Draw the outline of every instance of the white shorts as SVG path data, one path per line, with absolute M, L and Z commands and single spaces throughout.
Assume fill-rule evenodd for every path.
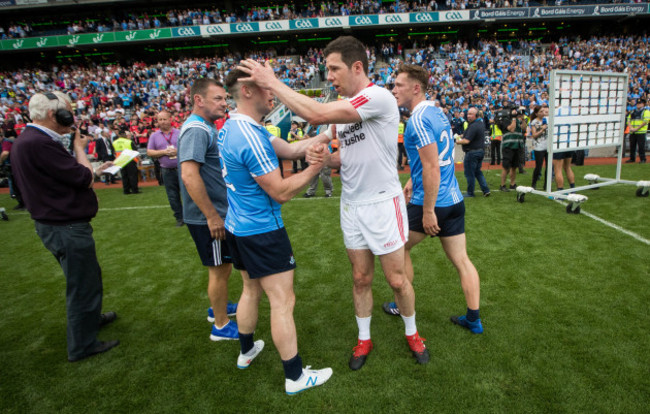
M 406 206 L 403 194 L 387 200 L 367 204 L 349 203 L 341 200 L 340 214 L 341 226 L 344 238 L 344 243 L 347 249 L 370 249 L 374 255 L 382 255 L 390 253 L 399 249 L 406 243 L 409 230 Z

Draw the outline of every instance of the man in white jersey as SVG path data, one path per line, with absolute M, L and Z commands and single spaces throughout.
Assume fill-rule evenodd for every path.
M 292 144 L 274 136 L 259 122 L 273 108 L 273 95 L 255 84 L 238 81 L 249 75 L 235 68 L 226 77 L 226 86 L 237 104 L 237 110 L 224 125 L 219 134 L 218 142 L 223 176 L 226 184 L 229 208 L 225 221 L 227 242 L 234 266 L 242 273 L 243 289 L 237 312 L 241 350 L 237 363 L 238 368 L 246 369 L 264 348 L 263 340 L 253 341 L 258 315 L 258 306 L 263 292 L 268 296 L 270 305 L 272 337 L 283 363 L 285 374 L 285 389 L 288 394 L 294 394 L 326 382 L 332 374 L 331 367 L 319 370 L 303 369 L 297 346 L 297 337 L 293 314 L 295 300 L 293 280 L 296 263 L 280 211 L 281 204 L 291 199 L 319 173 L 329 153 L 324 144 L 329 139 L 324 135 Z M 285 179 L 281 175 L 277 159 L 298 159 L 304 157 L 306 146 L 319 143 L 316 157 L 309 157 L 309 166 L 304 170 Z
M 464 225 L 465 207 L 458 183 L 454 175 L 454 162 L 453 158 L 454 142 L 449 121 L 441 109 L 424 98 L 429 75 L 421 66 L 405 64 L 399 68 L 393 91 L 399 106 L 409 109 L 412 114 L 405 132 L 404 141 L 411 165 L 411 178 L 404 188 L 405 197 L 409 199 L 408 212 L 410 233 L 406 249 L 406 269 L 409 280 L 413 281 L 413 269 L 410 253 L 410 249 L 429 236 L 438 236 L 447 256 L 457 269 L 468 306 L 466 315 L 450 317 L 452 322 L 468 329 L 473 333 L 480 334 L 483 330 L 479 314 L 480 283 L 478 272 L 467 255 Z M 388 314 L 399 315 L 402 308 L 394 303 L 384 303 L 383 308 Z
M 333 130 L 338 136 L 340 149 L 331 156 L 329 166 L 340 169 L 342 185 L 341 202 L 341 225 L 354 279 L 353 295 L 359 334 L 349 365 L 351 369 L 358 370 L 363 366 L 373 346 L 370 334 L 370 326 L 373 303 L 371 286 L 374 272 L 374 256 L 379 257 L 386 279 L 393 290 L 404 319 L 407 342 L 417 362 L 423 364 L 429 362 L 429 354 L 417 330 L 415 319 L 415 294 L 405 271 L 404 248 L 408 234 L 408 224 L 404 199 L 396 168 L 399 113 L 396 101 L 389 91 L 371 83 L 368 77 L 368 63 L 365 46 L 352 36 L 343 36 L 331 42 L 324 51 L 329 80 L 339 94 L 350 99 L 321 104 L 292 90 L 276 78 L 270 64 L 262 65 L 252 60 L 242 61 L 240 68 L 250 74 L 250 79 L 262 87 L 270 90 L 293 111 L 313 125 L 335 124 Z

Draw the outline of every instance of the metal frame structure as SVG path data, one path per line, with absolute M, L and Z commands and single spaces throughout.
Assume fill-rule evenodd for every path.
M 517 187 L 517 201 L 524 202 L 525 194 L 531 193 L 545 196 L 549 198 L 569 201 L 567 213 L 580 213 L 580 204 L 587 200 L 586 196 L 574 194 L 578 191 L 621 183 L 627 184 L 638 183 L 620 179 L 622 162 L 626 117 L 628 74 L 624 73 L 560 70 L 553 70 L 550 75 L 549 96 L 549 132 L 547 141 L 548 161 L 552 165 L 547 167 L 546 188 L 542 191 L 523 186 Z M 589 185 L 552 192 L 551 188 L 553 177 L 552 158 L 555 153 L 612 146 L 618 147 L 616 175 L 614 179 L 591 180 Z

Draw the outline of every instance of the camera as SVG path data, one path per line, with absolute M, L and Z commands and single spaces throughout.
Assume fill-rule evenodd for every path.
M 504 108 L 499 110 L 495 113 L 494 122 L 501 130 L 505 132 L 512 121 L 512 108 Z

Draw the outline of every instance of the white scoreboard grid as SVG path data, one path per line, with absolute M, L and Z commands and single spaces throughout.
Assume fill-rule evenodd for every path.
M 553 70 L 550 75 L 549 96 L 549 123 L 548 160 L 551 161 L 554 153 L 613 146 L 618 147 L 618 158 L 616 179 L 620 181 L 620 172 L 623 149 L 627 102 L 628 74 L 622 73 L 560 70 Z M 548 168 L 546 191 L 550 193 L 552 178 L 552 169 Z

